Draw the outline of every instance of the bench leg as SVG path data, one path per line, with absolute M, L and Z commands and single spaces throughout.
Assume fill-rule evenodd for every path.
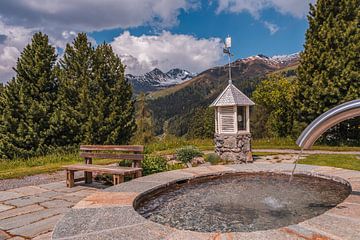
M 70 188 L 74 187 L 74 171 L 70 170 L 67 170 L 66 184 L 68 188 Z
M 135 178 L 143 177 L 142 176 L 142 171 L 137 171 L 135 174 Z
M 85 170 L 84 175 L 85 179 L 85 183 L 88 184 L 92 183 L 92 172 L 86 172 Z
M 88 184 L 92 183 L 92 172 L 86 172 L 85 170 L 84 175 L 85 179 L 85 183 Z M 92 158 L 85 158 L 85 164 L 92 164 Z
M 116 185 L 121 183 L 124 182 L 124 175 L 113 175 L 113 185 Z

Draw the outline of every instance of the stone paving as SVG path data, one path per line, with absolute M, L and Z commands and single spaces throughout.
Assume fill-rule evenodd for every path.
M 0 240 L 8 240 L 33 239 L 40 240 L 51 239 L 52 230 L 57 222 L 78 202 L 82 199 L 98 191 L 101 186 L 96 184 L 84 186 L 78 185 L 73 188 L 66 188 L 65 181 L 51 183 L 34 186 L 29 186 L 11 189 L 4 191 L 0 191 Z
M 100 193 L 98 192 L 85 198 L 72 208 L 56 225 L 52 236 L 53 240 L 75 240 L 110 239 L 133 240 L 172 239 L 189 239 L 238 240 L 242 239 L 251 240 L 266 240 L 270 239 L 283 240 L 327 240 L 331 239 L 338 240 L 342 239 L 355 240 L 360 240 L 360 172 L 330 167 L 323 167 L 298 164 L 296 172 L 330 179 L 351 185 L 353 191 L 346 200 L 342 203 L 323 214 L 300 223 L 277 229 L 253 232 L 209 233 L 203 233 L 179 230 L 150 221 L 139 215 L 133 207 L 139 196 L 176 182 L 187 180 L 198 177 L 240 172 L 270 172 L 290 174 L 293 168 L 293 164 L 278 163 L 274 164 L 264 163 L 249 164 L 197 167 L 156 174 L 143 177 L 108 188 Z

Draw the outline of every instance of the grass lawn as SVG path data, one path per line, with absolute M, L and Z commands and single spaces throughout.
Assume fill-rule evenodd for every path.
M 310 155 L 305 158 L 307 159 L 302 159 L 298 162 L 301 164 L 305 164 L 323 166 L 328 166 L 347 169 L 355 170 L 360 171 L 360 157 L 359 159 L 356 155 L 352 155 L 328 154 L 313 154 L 315 155 Z
M 30 159 L 4 160 L 0 160 L 0 179 L 17 178 L 32 175 L 43 173 L 48 173 L 60 170 L 62 166 L 69 164 L 79 163 L 83 163 L 83 159 L 79 157 L 79 153 L 59 153 L 55 154 L 51 154 L 46 156 L 30 158 Z M 98 159 L 94 159 L 93 162 L 95 164 L 108 164 L 116 162 L 117 160 Z
M 253 149 L 295 149 L 300 150 L 300 148 L 296 145 L 295 140 L 288 138 L 266 138 L 264 139 L 255 139 L 252 141 L 252 145 Z M 360 151 L 360 147 L 338 146 L 334 146 L 316 145 L 316 144 L 310 149 L 313 150 L 318 150 L 339 151 Z
M 187 140 L 183 138 L 173 137 L 169 137 L 162 140 L 156 140 L 150 144 L 148 144 L 145 148 L 146 153 L 167 154 L 171 154 L 175 153 L 176 149 L 184 146 L 193 145 L 197 147 L 202 151 L 209 150 L 214 150 L 214 144 L 213 139 L 199 139 Z M 288 138 L 267 138 L 263 139 L 252 139 L 252 147 L 256 153 L 256 149 L 293 149 L 300 150 L 300 148 L 296 145 L 295 140 Z M 316 145 L 311 148 L 313 150 L 344 151 L 360 151 L 360 147 L 336 146 L 328 146 Z
M 28 159 L 0 160 L 0 179 L 15 178 L 44 173 L 54 172 L 60 170 L 63 165 L 78 163 L 82 163 L 83 161 L 79 156 L 78 152 L 63 152 L 40 157 L 36 157 Z M 214 144 L 212 139 L 200 139 L 188 140 L 184 138 L 172 137 L 168 137 L 161 140 L 157 140 L 145 146 L 145 154 L 152 154 L 162 155 L 169 154 L 174 154 L 178 148 L 191 145 L 198 147 L 202 151 L 210 151 L 214 150 Z M 352 155 L 311 155 L 305 160 L 301 160 L 306 164 L 311 164 L 333 166 L 351 169 L 360 170 L 360 160 Z M 269 139 L 253 140 L 252 145 L 255 156 L 271 155 L 275 155 L 279 153 L 257 153 L 255 149 L 298 149 L 294 140 L 277 138 L 279 139 Z M 335 151 L 360 151 L 360 147 L 342 147 L 320 146 L 316 146 L 312 149 L 330 150 Z M 118 160 L 98 159 L 94 159 L 94 164 L 108 164 L 116 162 Z

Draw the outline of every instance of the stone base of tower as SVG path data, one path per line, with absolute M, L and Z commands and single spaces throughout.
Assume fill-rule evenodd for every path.
M 236 163 L 248 163 L 253 162 L 251 147 L 251 133 L 239 133 L 235 134 L 214 134 L 215 148 L 215 153 L 219 155 L 221 159 L 231 162 Z

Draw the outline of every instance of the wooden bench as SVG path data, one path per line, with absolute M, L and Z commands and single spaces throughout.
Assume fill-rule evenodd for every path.
M 83 157 L 85 161 L 85 164 L 80 164 L 68 165 L 63 167 L 67 173 L 66 181 L 67 187 L 73 187 L 75 182 L 85 180 L 85 183 L 92 183 L 92 173 L 113 174 L 113 184 L 115 185 L 120 183 L 124 181 L 124 176 L 131 176 L 135 178 L 143 176 L 142 175 L 141 161 L 143 160 L 144 156 L 142 153 L 144 149 L 143 146 L 135 145 L 136 146 L 126 145 L 81 145 L 80 148 L 80 157 Z M 108 159 L 130 160 L 132 163 L 131 167 L 104 166 L 100 165 L 93 165 L 92 162 L 93 158 Z M 84 178 L 75 179 L 73 174 L 77 171 L 84 171 Z

